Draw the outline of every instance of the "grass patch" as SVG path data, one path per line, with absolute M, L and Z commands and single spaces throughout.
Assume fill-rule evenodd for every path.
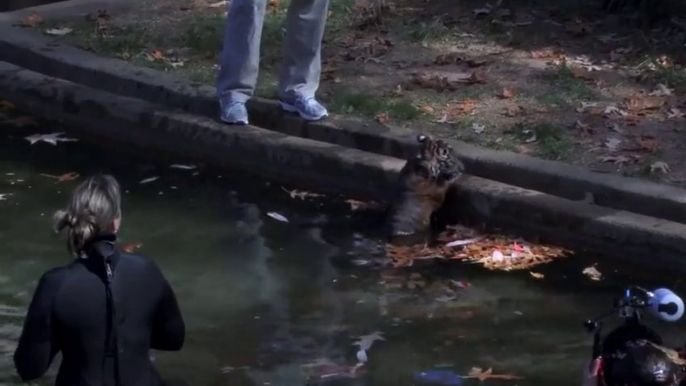
M 658 83 L 662 83 L 669 87 L 674 88 L 676 91 L 681 93 L 686 92 L 686 70 L 682 69 L 667 68 L 661 67 L 657 67 L 659 68 L 656 72 L 656 78 Z
M 202 15 L 190 17 L 190 20 L 185 20 L 182 27 L 181 40 L 184 46 L 189 48 L 195 53 L 207 57 L 215 58 L 221 48 L 225 22 L 225 18 L 221 15 Z
M 544 81 L 548 82 L 553 85 L 552 89 L 548 92 L 543 93 L 536 96 L 539 101 L 548 105 L 554 105 L 560 107 L 567 107 L 578 102 L 580 100 L 588 100 L 595 99 L 595 94 L 588 86 L 585 81 L 574 74 L 569 67 L 563 64 L 558 66 L 553 73 L 544 75 Z
M 564 129 L 549 123 L 538 123 L 529 127 L 521 126 L 515 129 L 515 137 L 522 141 L 528 141 L 535 137 L 536 151 L 536 155 L 542 158 L 553 160 L 562 160 L 568 158 L 575 146 L 566 135 Z
M 452 32 L 449 28 L 445 26 L 443 22 L 440 18 L 437 18 L 428 23 L 414 21 L 409 23 L 403 27 L 403 34 L 405 38 L 410 41 L 424 43 L 445 41 L 449 38 L 453 36 Z
M 382 113 L 388 113 L 391 119 L 395 120 L 406 121 L 415 119 L 422 115 L 422 112 L 412 104 L 406 101 L 398 99 L 389 99 L 366 93 L 333 91 L 329 103 L 332 110 L 338 113 L 345 114 L 360 115 L 368 117 L 375 117 Z

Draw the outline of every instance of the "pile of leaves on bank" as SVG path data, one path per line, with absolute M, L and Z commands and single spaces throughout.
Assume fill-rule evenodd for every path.
M 432 259 L 461 260 L 482 265 L 487 269 L 508 271 L 513 270 L 526 270 L 541 264 L 548 263 L 556 259 L 565 257 L 569 254 L 567 250 L 553 246 L 529 243 L 519 239 L 497 234 L 479 234 L 475 230 L 459 226 L 449 228 L 439 236 L 436 244 L 432 246 L 424 245 L 402 246 L 387 244 L 386 249 L 388 257 L 392 259 L 396 267 L 412 266 L 415 261 Z

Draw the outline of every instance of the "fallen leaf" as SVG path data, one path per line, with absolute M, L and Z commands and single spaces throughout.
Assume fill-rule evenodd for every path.
M 288 223 L 289 221 L 287 218 L 280 214 L 275 212 L 268 212 L 267 215 L 268 216 L 278 221 Z
M 207 5 L 207 7 L 214 8 L 216 8 L 224 6 L 228 4 L 228 2 L 227 0 L 223 0 L 221 1 L 215 2 Z
M 626 111 L 622 110 L 615 106 L 611 105 L 610 105 L 605 108 L 604 113 L 607 116 L 617 115 L 625 117 L 629 114 Z
M 506 88 L 502 90 L 502 92 L 498 96 L 504 99 L 508 99 L 511 98 L 515 96 L 515 93 L 513 89 L 511 88 Z
M 603 145 L 611 151 L 617 151 L 619 147 L 619 146 L 622 142 L 622 140 L 618 138 L 614 137 L 609 137 L 604 141 Z
M 5 201 L 7 200 L 7 196 L 12 195 L 9 193 L 1 193 L 0 196 L 0 201 Z
M 485 380 L 490 379 L 517 380 L 524 379 L 518 376 L 507 374 L 493 374 L 491 368 L 485 371 L 480 368 L 472 368 L 468 376 L 462 376 L 465 378 L 473 378 L 477 379 L 482 382 Z
M 623 165 L 632 162 L 632 159 L 626 156 L 619 155 L 617 156 L 603 156 L 598 159 L 602 162 L 609 163 L 613 163 L 617 165 Z
M 24 19 L 20 25 L 24 27 L 35 27 L 42 23 L 44 21 L 43 17 L 39 14 L 35 12 L 33 12 L 28 16 Z
M 660 148 L 660 144 L 656 139 L 648 137 L 644 137 L 636 139 L 637 144 L 639 145 L 640 149 L 641 150 L 649 152 L 653 152 L 659 149 Z
M 29 141 L 31 145 L 42 141 L 53 145 L 57 145 L 57 142 L 69 142 L 78 141 L 78 139 L 66 138 L 61 137 L 65 133 L 53 133 L 51 134 L 35 134 L 24 138 Z
M 375 331 L 367 335 L 359 336 L 358 340 L 353 343 L 354 346 L 358 346 L 361 350 L 365 350 L 365 351 L 369 350 L 372 346 L 374 342 L 379 341 L 383 341 L 387 340 L 382 336 L 383 333 L 379 331 Z
M 536 279 L 542 279 L 544 278 L 544 274 L 534 272 L 530 272 L 530 275 Z
M 650 165 L 650 172 L 652 173 L 656 173 L 654 172 L 659 171 L 665 174 L 666 174 L 670 172 L 670 170 L 669 166 L 665 162 L 657 161 Z
M 580 68 L 574 68 L 569 72 L 577 78 L 585 80 L 594 80 L 594 79 L 587 70 Z
M 444 245 L 447 247 L 455 247 L 467 245 L 478 241 L 482 239 L 484 237 L 476 237 L 474 238 L 465 239 L 459 240 L 455 240 Z
M 45 31 L 46 34 L 56 36 L 63 36 L 68 34 L 74 31 L 70 28 L 66 27 L 61 27 L 63 28 L 59 28 L 49 29 Z
M 582 137 L 586 137 L 595 133 L 595 130 L 588 124 L 581 122 L 583 121 L 577 120 L 574 126 L 581 136 Z
M 515 117 L 523 115 L 527 112 L 526 111 L 522 106 L 518 105 L 514 105 L 514 106 L 511 105 L 504 108 L 503 115 L 510 117 Z
M 434 64 L 439 65 L 452 65 L 467 60 L 464 54 L 457 53 L 453 52 L 454 53 L 442 54 L 437 56 L 434 60 Z
M 134 253 L 144 245 L 141 243 L 132 243 L 130 244 L 126 244 L 121 247 L 121 250 L 125 252 L 126 253 L 130 253 L 130 254 Z
M 626 131 L 621 128 L 620 128 L 618 124 L 614 122 L 607 122 L 605 126 L 609 129 L 617 133 L 622 135 L 626 135 Z
M 478 8 L 472 10 L 474 16 L 476 17 L 490 14 L 491 12 L 492 11 L 488 8 Z
M 192 165 L 174 164 L 168 166 L 173 169 L 188 170 L 192 170 L 196 169 L 196 166 Z
M 667 113 L 667 118 L 670 119 L 676 118 L 680 118 L 684 116 L 684 114 L 680 109 L 676 108 L 671 108 Z
M 352 199 L 345 200 L 345 202 L 349 205 L 351 210 L 353 211 L 366 210 L 375 210 L 379 208 L 379 204 L 373 201 L 369 202 L 365 202 Z
M 50 178 L 55 179 L 59 182 L 73 181 L 79 178 L 80 176 L 78 173 L 74 172 L 70 172 L 59 176 L 55 176 L 47 174 L 41 174 L 42 176 Z
M 666 103 L 666 99 L 662 97 L 652 96 L 644 97 L 640 97 L 636 96 L 627 100 L 626 103 L 628 110 L 637 113 L 644 112 L 647 110 L 653 110 L 657 109 L 661 107 Z
M 307 191 L 291 190 L 290 191 L 282 187 L 282 191 L 283 190 L 288 193 L 291 198 L 294 199 L 298 198 L 299 199 L 304 200 L 309 197 L 310 198 L 321 197 L 325 196 L 323 194 L 315 193 Z
M 477 123 L 473 123 L 471 127 L 471 129 L 474 133 L 479 134 L 483 133 L 485 129 L 485 125 Z
M 435 111 L 435 109 L 431 106 L 426 105 L 426 106 L 421 107 L 420 110 L 421 111 L 425 114 L 433 114 Z
M 475 110 L 476 106 L 476 101 L 472 99 L 467 99 L 460 101 L 451 106 L 452 107 L 460 113 L 465 115 L 469 115 L 470 114 Z
M 594 281 L 598 281 L 602 279 L 602 275 L 595 267 L 595 266 L 585 268 L 582 272 L 583 274 L 587 276 L 592 280 Z
M 598 106 L 598 102 L 581 102 L 581 106 L 576 109 L 577 112 L 582 113 L 587 111 L 588 109 L 593 108 Z
M 376 116 L 376 121 L 381 124 L 385 124 L 388 122 L 389 118 L 389 114 L 388 112 L 384 112 L 379 114 Z
M 551 48 L 545 48 L 543 49 L 529 52 L 531 53 L 531 57 L 535 59 L 547 59 L 556 57 L 560 55 L 559 51 L 555 49 Z
M 672 95 L 673 89 L 668 88 L 666 85 L 662 84 L 658 84 L 655 90 L 648 95 L 653 96 L 660 96 L 658 97 L 664 96 L 668 96 Z
M 155 176 L 153 177 L 147 178 L 140 181 L 139 184 L 147 184 L 154 181 L 158 180 L 160 178 L 159 176 Z

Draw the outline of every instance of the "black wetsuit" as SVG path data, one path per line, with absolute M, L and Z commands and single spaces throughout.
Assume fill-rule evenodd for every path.
M 159 269 L 152 260 L 136 255 L 121 253 L 115 247 L 116 236 L 104 235 L 99 237 L 85 249 L 88 258 L 77 259 L 69 265 L 49 270 L 41 278 L 28 311 L 22 334 L 14 358 L 16 368 L 23 381 L 36 379 L 45 373 L 57 352 L 62 352 L 62 361 L 56 381 L 56 386 L 109 385 L 134 386 L 156 386 L 163 384 L 149 357 L 149 349 L 173 351 L 181 349 L 184 341 L 185 327 L 174 293 Z M 112 275 L 108 277 L 106 262 L 110 262 Z

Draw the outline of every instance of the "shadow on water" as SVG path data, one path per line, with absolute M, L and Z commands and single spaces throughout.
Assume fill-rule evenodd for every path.
M 666 286 L 678 291 L 685 286 L 666 266 L 651 270 L 581 255 L 536 269 L 546 277 L 535 281 L 528 272 L 508 273 L 487 272 L 475 265 L 448 265 L 400 270 L 358 267 L 340 263 L 354 232 L 369 234 L 369 229 L 355 229 L 321 238 L 322 229 L 278 222 L 265 214 L 274 211 L 291 219 L 314 218 L 322 214 L 318 204 L 292 199 L 277 185 L 271 185 L 253 177 L 201 167 L 195 170 L 171 169 L 169 164 L 182 162 L 161 157 L 135 157 L 120 150 L 97 146 L 88 141 L 31 144 L 23 138 L 36 132 L 61 131 L 59 124 L 47 123 L 40 127 L 0 128 L 0 194 L 9 194 L 0 203 L 0 306 L 0 380 L 3 384 L 18 383 L 10 361 L 25 309 L 42 271 L 69 260 L 61 240 L 50 236 L 50 214 L 63 205 L 76 182 L 59 182 L 47 176 L 76 172 L 85 175 L 101 170 L 116 175 L 124 189 L 122 243 L 142 243 L 140 252 L 156 259 L 176 290 L 188 325 L 187 344 L 180 353 L 153 353 L 156 365 L 165 377 L 192 385 L 301 385 L 306 383 L 302 365 L 325 359 L 342 366 L 356 363 L 355 338 L 378 330 L 386 340 L 373 343 L 364 374 L 356 379 L 321 377 L 315 382 L 348 385 L 386 385 L 413 384 L 412 373 L 441 367 L 465 375 L 472 367 L 493 368 L 495 373 L 512 373 L 526 378 L 518 381 L 498 380 L 503 385 L 579 385 L 580 366 L 590 352 L 590 337 L 586 335 L 580 322 L 607 309 L 624 285 Z M 594 283 L 580 273 L 584 267 L 597 263 L 606 278 Z M 657 326 L 666 335 L 681 343 L 678 323 Z M 154 176 L 160 178 L 144 184 L 139 183 Z M 464 384 L 478 384 L 473 378 Z

